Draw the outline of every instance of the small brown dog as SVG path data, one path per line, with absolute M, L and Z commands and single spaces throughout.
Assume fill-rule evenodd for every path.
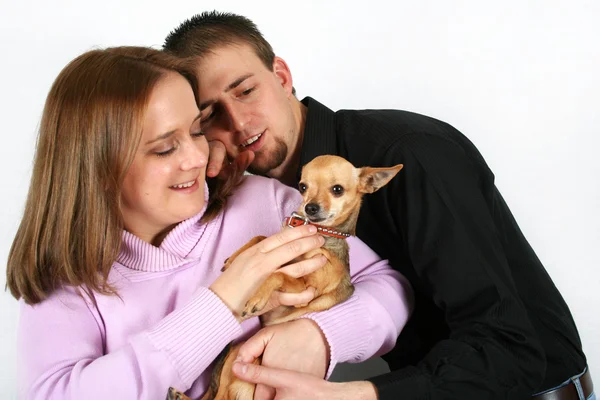
M 298 293 L 309 287 L 315 288 L 315 298 L 307 304 L 293 307 L 282 306 L 261 315 L 262 325 L 270 325 L 295 319 L 306 313 L 326 310 L 352 296 L 354 288 L 350 280 L 349 257 L 349 248 L 345 238 L 354 235 L 363 195 L 375 192 L 389 182 L 402 168 L 402 164 L 387 168 L 374 168 L 370 167 L 356 168 L 349 162 L 341 157 L 326 155 L 317 157 L 303 167 L 299 190 L 303 197 L 303 201 L 298 212 L 287 218 L 284 225 L 291 227 L 307 224 L 316 225 L 319 232 L 326 237 L 322 247 L 305 254 L 302 258 L 307 259 L 319 254 L 324 255 L 328 261 L 323 267 L 301 278 L 293 278 L 283 273 L 275 272 L 268 278 L 246 304 L 242 316 L 253 316 L 263 309 L 274 291 Z M 233 375 L 231 367 L 237 355 L 239 344 L 229 349 L 224 358 L 220 357 L 214 369 L 209 389 L 201 400 L 253 400 L 255 385 L 240 380 Z M 225 263 L 224 270 L 228 267 L 238 254 L 264 239 L 264 235 L 252 239 L 230 257 Z M 190 398 L 171 389 L 167 398 L 185 400 Z

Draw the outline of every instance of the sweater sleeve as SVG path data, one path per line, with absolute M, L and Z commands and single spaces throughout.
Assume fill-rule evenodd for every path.
M 323 333 L 330 347 L 330 363 L 326 376 L 330 376 L 338 362 L 361 362 L 373 356 L 385 353 L 393 348 L 397 338 L 413 310 L 413 294 L 412 289 L 406 278 L 390 267 L 388 262 L 380 257 L 358 238 L 352 237 L 348 239 L 350 250 L 350 266 L 351 280 L 355 288 L 354 294 L 346 301 L 322 312 L 306 314 L 302 317 L 315 321 Z M 301 197 L 297 191 L 283 185 L 276 185 L 278 204 L 283 205 L 282 211 L 286 216 L 297 208 Z
M 389 150 L 386 163 L 401 162 L 405 165 L 401 177 L 388 188 L 388 197 L 398 206 L 391 211 L 394 222 L 403 234 L 405 243 L 397 244 L 407 248 L 421 287 L 426 288 L 433 301 L 443 312 L 450 331 L 447 339 L 438 341 L 419 364 L 370 379 L 377 387 L 381 399 L 397 399 L 400 392 L 403 399 L 506 399 L 529 398 L 541 382 L 545 368 L 544 354 L 512 277 L 501 235 L 494 222 L 498 193 L 493 183 L 493 176 L 482 160 L 468 155 L 456 144 L 432 135 L 412 134 Z
M 133 335 L 122 348 L 106 354 L 103 321 L 90 302 L 69 288 L 54 293 L 50 298 L 36 305 L 21 304 L 18 345 L 19 361 L 19 399 L 164 399 L 170 386 L 186 391 L 226 345 L 242 333 L 240 325 L 232 314 L 216 295 L 206 288 L 200 288 L 187 304 L 173 311 L 151 329 Z
M 409 318 L 413 308 L 413 293 L 410 284 L 401 274 L 391 268 L 386 260 L 382 260 L 365 244 L 357 238 L 349 238 L 351 280 L 355 288 L 353 295 L 346 301 L 322 312 L 308 314 L 303 317 L 313 319 L 318 324 L 326 338 L 330 347 L 330 363 L 326 376 L 330 376 L 337 363 L 344 362 L 356 363 L 386 353 L 394 347 L 397 338 Z

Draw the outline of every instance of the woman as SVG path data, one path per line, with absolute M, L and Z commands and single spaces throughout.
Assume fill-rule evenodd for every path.
M 248 177 L 235 187 L 239 179 L 205 182 L 208 146 L 201 132 L 193 73 L 180 61 L 153 49 L 127 47 L 91 51 L 76 58 L 60 73 L 49 93 L 42 118 L 29 194 L 24 215 L 9 255 L 7 285 L 22 305 L 18 340 L 20 398 L 163 399 L 170 385 L 196 398 L 206 390 L 211 363 L 228 342 L 246 338 L 260 328 L 257 317 L 242 321 L 239 315 L 247 299 L 267 276 L 282 265 L 324 243 L 310 226 L 280 231 L 281 220 L 301 202 L 297 192 L 266 178 Z M 356 362 L 391 348 L 408 315 L 407 283 L 358 240 L 351 239 L 351 270 L 358 294 L 336 308 L 311 316 L 328 338 L 330 349 L 330 369 L 340 360 L 354 358 Z M 226 272 L 220 272 L 224 260 L 256 234 L 272 236 L 240 255 Z M 317 258 L 283 267 L 287 273 L 299 276 L 323 265 L 324 260 Z M 313 294 L 309 290 L 297 296 L 278 296 L 273 302 L 292 305 L 309 301 Z M 387 312 L 383 304 L 405 310 L 403 320 L 390 318 L 402 312 Z

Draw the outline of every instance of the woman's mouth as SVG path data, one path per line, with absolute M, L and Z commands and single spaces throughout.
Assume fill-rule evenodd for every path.
M 170 186 L 170 188 L 175 189 L 185 189 L 193 186 L 196 182 L 196 180 L 192 180 L 192 181 L 187 182 L 174 185 Z

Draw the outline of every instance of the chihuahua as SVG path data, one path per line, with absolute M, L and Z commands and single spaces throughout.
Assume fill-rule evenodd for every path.
M 299 278 L 294 278 L 282 273 L 276 272 L 269 276 L 254 295 L 247 301 L 241 317 L 250 317 L 259 313 L 265 307 L 274 290 L 298 294 L 310 286 L 315 289 L 314 299 L 307 304 L 297 305 L 293 307 L 281 306 L 260 316 L 263 325 L 271 325 L 295 319 L 307 313 L 326 310 L 348 299 L 355 290 L 351 282 L 349 263 L 349 246 L 345 239 L 354 235 L 363 195 L 375 192 L 385 185 L 403 168 L 402 164 L 387 168 L 374 168 L 370 167 L 356 168 L 344 158 L 330 155 L 318 156 L 303 167 L 299 189 L 303 199 L 299 210 L 284 220 L 284 227 L 292 227 L 313 223 L 326 240 L 322 247 L 304 254 L 301 259 L 307 259 L 319 254 L 325 255 L 327 262 L 323 267 L 309 274 Z M 240 343 L 224 351 L 214 367 L 209 389 L 201 400 L 253 400 L 255 385 L 238 379 L 231 371 L 231 367 L 237 355 Z M 224 270 L 231 264 L 237 255 L 264 239 L 263 235 L 252 239 L 225 261 Z M 190 398 L 170 388 L 167 400 L 175 399 L 186 400 Z

